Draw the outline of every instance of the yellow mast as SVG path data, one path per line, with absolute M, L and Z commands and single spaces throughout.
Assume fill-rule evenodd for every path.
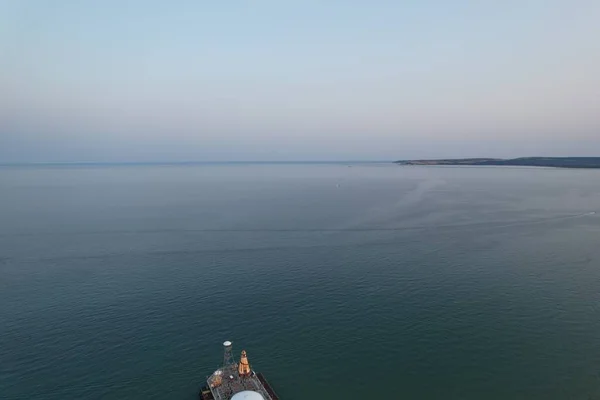
M 250 375 L 251 371 L 249 363 L 246 352 L 247 351 L 243 350 L 242 349 L 240 362 L 238 366 L 238 372 L 240 376 L 245 376 Z

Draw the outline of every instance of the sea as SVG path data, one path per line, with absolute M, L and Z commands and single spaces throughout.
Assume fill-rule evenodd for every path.
M 282 400 L 329 399 L 600 399 L 600 170 L 504 167 L 399 166 L 392 163 L 347 163 L 256 163 L 108 165 L 37 165 L 0 167 L 0 398 L 4 400 L 125 399 L 195 399 L 207 376 L 223 363 L 222 342 L 231 339 L 235 356 L 246 349 L 252 368 L 264 374 Z

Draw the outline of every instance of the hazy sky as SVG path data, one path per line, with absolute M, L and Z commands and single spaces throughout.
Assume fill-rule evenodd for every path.
M 388 0 L 157 1 L 97 0 L 0 0 L 0 162 L 41 161 L 241 160 L 385 159 L 434 157 L 550 155 L 600 155 L 600 0 Z

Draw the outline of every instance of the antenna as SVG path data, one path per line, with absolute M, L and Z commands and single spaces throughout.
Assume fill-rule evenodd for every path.
M 224 356 L 223 367 L 228 367 L 226 366 L 234 365 L 235 363 L 232 352 L 232 342 L 230 341 L 226 341 L 223 343 L 224 349 Z

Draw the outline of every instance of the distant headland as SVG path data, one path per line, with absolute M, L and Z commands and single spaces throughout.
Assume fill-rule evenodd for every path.
M 444 159 L 418 160 L 399 160 L 394 163 L 402 165 L 435 165 L 458 166 L 519 166 L 542 167 L 569 168 L 600 168 L 600 157 L 524 157 L 522 158 L 507 159 L 487 158 Z

